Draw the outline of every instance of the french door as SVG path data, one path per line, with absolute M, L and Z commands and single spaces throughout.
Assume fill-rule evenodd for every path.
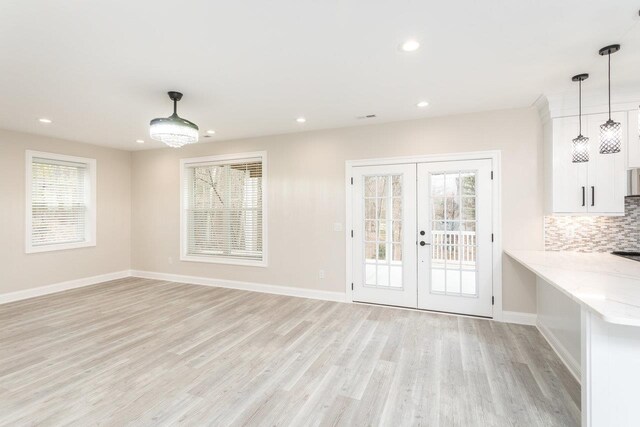
M 492 161 L 488 159 L 474 160 L 354 167 L 353 215 L 353 300 L 358 301 L 488 317 L 492 317 L 492 190 L 491 179 Z
M 354 176 L 354 201 L 353 212 L 355 221 L 354 228 L 355 255 L 356 266 L 353 270 L 354 286 L 353 292 L 354 300 L 373 303 L 407 307 L 417 307 L 417 271 L 415 267 L 417 262 L 416 243 L 416 164 L 358 167 Z

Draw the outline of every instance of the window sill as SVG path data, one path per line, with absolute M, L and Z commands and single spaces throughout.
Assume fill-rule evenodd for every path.
M 234 265 L 242 266 L 259 267 L 268 267 L 268 264 L 266 260 L 259 261 L 249 260 L 232 259 L 220 257 L 208 257 L 192 256 L 182 255 L 180 258 L 181 261 L 192 262 L 198 262 L 219 264 Z
M 91 241 L 89 242 L 81 242 L 73 243 L 57 244 L 38 246 L 34 246 L 26 245 L 25 253 L 29 254 L 34 253 L 38 253 L 56 251 L 82 248 L 89 247 L 96 247 L 96 241 Z

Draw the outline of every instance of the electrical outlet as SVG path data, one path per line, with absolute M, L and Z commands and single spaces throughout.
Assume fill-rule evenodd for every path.
M 325 277 L 325 271 L 321 269 L 320 271 L 319 269 L 319 279 L 324 279 Z

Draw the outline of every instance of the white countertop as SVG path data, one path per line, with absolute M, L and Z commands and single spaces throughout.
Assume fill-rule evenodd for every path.
M 525 251 L 516 250 L 504 252 L 578 303 L 594 312 L 607 322 L 621 325 L 640 326 L 640 262 L 605 253 L 556 252 L 552 251 Z

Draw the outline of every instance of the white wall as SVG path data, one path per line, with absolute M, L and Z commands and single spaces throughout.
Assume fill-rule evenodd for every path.
M 554 287 L 541 279 L 537 277 L 537 325 L 547 340 L 554 348 L 575 377 L 579 380 L 581 371 L 581 319 L 580 306 Z
M 126 270 L 130 269 L 131 233 L 131 153 L 124 151 L 21 133 L 0 131 L 0 294 L 25 290 L 58 283 Z M 35 150 L 68 155 L 93 158 L 97 160 L 97 243 L 95 247 L 27 254 L 25 252 L 25 150 Z
M 285 286 L 307 289 L 343 292 L 345 279 L 345 254 L 344 233 L 332 231 L 334 222 L 345 223 L 345 205 L 344 168 L 346 160 L 370 158 L 502 149 L 503 223 L 503 245 L 505 249 L 542 249 L 543 205 L 542 130 L 537 112 L 534 107 L 321 131 L 218 142 L 200 143 L 178 149 L 162 149 L 134 152 L 132 158 L 132 269 Z M 179 158 L 236 153 L 264 150 L 269 154 L 268 227 L 269 264 L 267 268 L 234 266 L 179 261 Z M 508 257 L 503 257 L 503 309 L 511 311 L 536 312 L 535 277 Z M 320 268 L 326 271 L 325 279 L 317 278 Z

